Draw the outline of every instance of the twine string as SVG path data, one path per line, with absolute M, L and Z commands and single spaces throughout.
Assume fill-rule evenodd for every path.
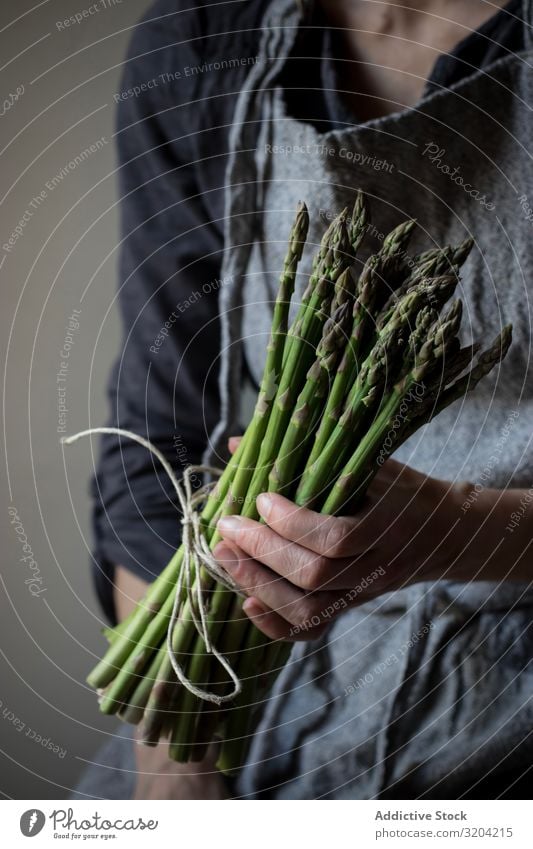
M 205 597 L 201 571 L 201 566 L 209 576 L 229 590 L 243 596 L 241 591 L 229 575 L 215 559 L 203 534 L 200 511 L 217 481 L 207 483 L 195 490 L 192 483 L 193 477 L 198 474 L 208 474 L 216 479 L 222 474 L 222 470 L 208 465 L 187 466 L 180 481 L 167 459 L 156 446 L 147 439 L 128 430 L 112 427 L 97 427 L 84 430 L 60 440 L 62 444 L 71 445 L 83 437 L 98 434 L 111 434 L 131 439 L 145 448 L 158 459 L 171 482 L 177 495 L 181 511 L 183 559 L 176 584 L 174 601 L 166 637 L 167 650 L 172 667 L 179 682 L 198 698 L 220 705 L 235 698 L 242 690 L 241 681 L 229 662 L 215 647 L 210 638 L 207 619 L 208 607 Z M 196 631 L 202 639 L 207 653 L 212 654 L 228 674 L 233 684 L 233 689 L 229 694 L 221 695 L 199 687 L 188 678 L 174 651 L 172 641 L 175 627 L 183 613 L 189 614 Z

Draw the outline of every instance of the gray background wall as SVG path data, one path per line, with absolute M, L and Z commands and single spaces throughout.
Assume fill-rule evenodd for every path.
M 64 30 L 55 24 L 92 3 L 68 0 L 4 0 L 0 6 L 0 45 L 1 99 L 25 89 L 11 107 L 0 106 L 0 187 L 1 245 L 5 245 L 25 212 L 27 220 L 10 252 L 0 246 L 2 376 L 5 423 L 3 440 L 1 531 L 2 546 L 0 638 L 0 792 L 6 797 L 29 799 L 66 797 L 84 763 L 113 730 L 113 721 L 99 716 L 94 695 L 84 684 L 84 678 L 105 643 L 99 634 L 100 614 L 89 581 L 89 505 L 87 490 L 93 458 L 88 440 L 65 450 L 58 442 L 58 386 L 65 390 L 65 422 L 68 433 L 105 421 L 104 385 L 109 366 L 118 348 L 119 326 L 114 301 L 116 284 L 117 198 L 113 136 L 114 102 L 123 56 L 135 23 L 149 5 L 148 0 L 109 0 L 105 9 Z M 68 321 L 74 309 L 81 310 L 64 382 L 56 383 Z M 70 170 L 69 162 L 103 136 L 101 148 Z M 66 176 L 50 191 L 45 184 L 66 167 Z M 22 549 L 20 521 L 31 549 Z M 33 573 L 41 582 L 25 583 Z M 48 740 L 59 750 L 44 748 Z M 30 202 L 41 194 L 40 204 Z

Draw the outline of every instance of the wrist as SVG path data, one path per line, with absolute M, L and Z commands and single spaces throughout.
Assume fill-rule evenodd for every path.
M 476 546 L 476 539 L 482 523 L 479 507 L 480 486 L 468 481 L 459 481 L 450 488 L 450 499 L 453 504 L 454 526 L 451 535 L 453 537 L 452 554 L 449 571 L 449 579 L 462 582 L 468 582 L 475 579 L 475 575 L 479 568 L 478 562 L 479 550 Z
M 454 486 L 454 496 L 456 513 L 458 518 L 456 529 L 457 537 L 453 564 L 451 568 L 451 579 L 463 582 L 500 580 L 501 555 L 500 550 L 503 530 L 502 517 L 501 491 L 483 487 L 477 483 L 463 481 Z
M 436 554 L 434 560 L 435 568 L 430 578 L 437 579 L 464 582 L 479 579 L 479 572 L 483 565 L 484 547 L 479 539 L 483 523 L 482 488 L 468 481 L 459 481 L 455 483 L 433 480 L 439 486 L 436 495 L 438 506 L 436 513 L 437 520 L 434 535 Z

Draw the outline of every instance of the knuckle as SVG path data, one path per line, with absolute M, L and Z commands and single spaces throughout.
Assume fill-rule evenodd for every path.
M 231 576 L 242 589 L 248 592 L 252 592 L 254 588 L 254 583 L 251 568 L 250 570 L 249 562 L 241 558 L 232 568 L 231 572 Z
M 254 556 L 259 556 L 263 552 L 265 547 L 264 532 L 262 528 L 258 528 L 248 532 L 245 539 L 246 549 L 248 553 Z
M 299 631 L 303 631 L 311 628 L 315 624 L 319 624 L 320 620 L 319 615 L 316 611 L 316 605 L 310 600 L 305 598 L 293 604 L 293 609 L 291 617 L 291 622 L 298 627 Z
M 331 564 L 328 557 L 323 556 L 318 556 L 300 568 L 298 585 L 304 590 L 313 591 L 320 589 L 323 585 L 331 576 Z
M 352 530 L 351 524 L 347 521 L 339 518 L 335 518 L 330 523 L 325 535 L 324 546 L 325 553 L 331 558 L 348 556 L 350 545 L 350 538 Z
M 306 596 L 294 604 L 291 619 L 299 633 L 310 631 L 316 629 L 324 623 L 325 608 L 327 603 L 321 594 L 315 597 L 311 596 Z
M 323 587 L 331 578 L 332 573 L 331 562 L 329 558 L 321 555 L 320 557 L 316 558 L 311 568 L 310 581 L 312 590 L 317 590 Z
M 294 528 L 294 520 L 297 514 L 297 510 L 293 509 L 288 510 L 285 505 L 280 505 L 275 498 L 268 518 L 268 523 L 281 537 L 291 533 Z

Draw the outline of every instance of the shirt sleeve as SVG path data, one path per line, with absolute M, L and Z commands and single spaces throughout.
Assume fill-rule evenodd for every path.
M 110 424 L 144 436 L 161 450 L 179 474 L 187 464 L 199 462 L 218 415 L 217 357 L 219 352 L 218 295 L 223 238 L 220 226 L 211 220 L 206 208 L 195 140 L 198 136 L 197 81 L 176 77 L 176 71 L 200 63 L 193 46 L 195 39 L 186 39 L 186 21 L 180 20 L 182 38 L 171 37 L 164 19 L 139 25 L 129 50 L 117 103 L 117 137 L 121 218 L 118 304 L 122 322 L 122 346 L 109 381 Z M 180 541 L 180 516 L 172 486 L 158 461 L 143 447 L 122 437 L 104 436 L 101 441 L 99 461 L 92 484 L 94 539 L 93 573 L 98 597 L 108 618 L 114 623 L 113 586 L 114 566 L 120 564 L 150 582 L 167 563 Z

